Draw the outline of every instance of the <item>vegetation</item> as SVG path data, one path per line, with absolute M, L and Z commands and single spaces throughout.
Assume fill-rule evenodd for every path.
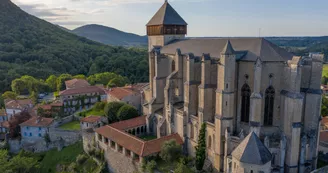
M 139 137 L 143 140 L 147 141 L 155 139 L 157 139 L 157 137 L 152 135 L 147 135 L 145 136 L 144 136 Z
M 6 91 L 3 95 L 2 93 L 2 97 L 5 99 L 16 99 L 17 98 L 17 94 L 11 91 Z
M 168 141 L 165 142 L 161 148 L 160 156 L 162 159 L 163 160 L 169 163 L 170 163 L 177 160 L 181 157 L 182 153 L 182 147 L 178 144 L 176 142 L 173 138 L 172 140 Z
M 117 122 L 118 120 L 117 114 L 120 108 L 126 104 L 122 102 L 110 102 L 105 106 L 104 110 L 105 116 L 109 118 L 108 119 L 109 123 Z
M 78 121 L 72 121 L 70 122 L 62 125 L 58 128 L 65 130 L 80 130 L 80 122 Z
M 174 173 L 195 173 L 195 171 L 191 169 L 191 167 L 187 165 L 188 163 L 186 160 L 186 159 L 181 158 L 176 167 L 174 171 Z
M 7 150 L 0 150 L 0 172 L 5 173 L 11 173 L 15 172 L 22 173 L 28 173 L 36 171 L 39 167 L 38 159 L 35 157 L 29 157 L 24 155 L 24 152 L 21 152 L 17 155 L 13 157 L 10 157 Z
M 131 119 L 136 117 L 139 116 L 138 112 L 135 107 L 134 107 L 130 105 L 126 104 L 121 107 L 120 108 L 117 113 L 117 117 L 119 121 Z
M 127 77 L 131 83 L 144 82 L 148 81 L 148 68 L 147 53 L 146 49 L 128 48 L 107 46 L 67 32 L 54 25 L 30 15 L 24 12 L 10 1 L 5 1 L 0 4 L 0 92 L 9 91 L 13 80 L 24 75 L 32 76 L 38 79 L 42 79 L 46 81 L 46 78 L 52 74 L 57 75 L 67 73 L 74 75 L 91 75 L 103 72 L 112 72 Z M 54 89 L 53 84 L 50 88 Z
M 200 171 L 201 170 L 203 169 L 205 158 L 206 160 L 206 123 L 203 123 L 201 127 L 198 139 L 198 145 L 196 147 L 196 169 Z

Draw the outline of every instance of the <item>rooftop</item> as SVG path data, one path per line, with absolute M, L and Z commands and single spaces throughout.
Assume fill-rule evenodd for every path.
M 165 2 L 161 7 L 151 19 L 148 23 L 147 26 L 158 25 L 187 25 L 187 24 L 184 20 L 173 8 L 166 0 Z
M 272 160 L 272 156 L 270 152 L 267 148 L 260 140 L 254 132 L 251 132 L 238 146 L 232 153 L 232 156 L 241 162 L 250 164 L 263 165 Z
M 127 120 L 114 123 L 109 125 L 110 126 L 117 129 L 122 130 L 128 129 L 141 126 L 146 125 L 146 116 L 139 116 L 139 117 Z
M 78 88 L 68 89 L 64 90 L 59 93 L 60 96 L 69 95 L 83 94 L 94 93 L 98 93 L 102 95 L 105 94 L 105 90 L 102 88 L 98 86 L 87 86 L 89 87 Z
M 32 100 L 28 99 L 23 99 L 25 100 L 8 100 L 5 104 L 6 109 L 20 109 L 29 108 L 31 104 L 32 105 L 33 104 Z
M 115 97 L 115 98 L 120 100 L 127 96 L 135 94 L 136 92 L 135 93 L 131 87 L 130 88 L 128 87 L 117 87 L 115 88 L 108 89 L 110 90 L 107 92 L 110 96 Z
M 102 117 L 100 116 L 95 116 L 91 115 L 93 116 L 89 116 L 81 119 L 80 121 L 83 122 L 92 123 L 100 121 Z
M 24 126 L 37 127 L 46 127 L 51 125 L 53 121 L 53 118 L 36 117 L 35 117 L 33 117 L 28 120 L 20 124 L 20 126 Z
M 82 79 L 74 79 L 66 81 L 65 80 L 66 89 L 78 88 L 90 86 L 90 85 L 86 80 Z
M 320 134 L 319 140 L 320 142 L 324 142 L 328 143 L 328 131 L 321 131 Z
M 255 62 L 259 56 L 262 61 L 281 62 L 285 62 L 292 59 L 292 54 L 272 43 L 263 38 L 191 38 L 187 39 L 176 40 L 165 46 L 161 48 L 161 53 L 166 54 L 176 54 L 177 48 L 180 49 L 182 54 L 193 53 L 195 57 L 200 57 L 204 54 L 210 54 L 210 58 L 220 58 L 223 51 L 224 51 L 228 41 L 230 42 L 228 49 L 230 51 L 234 50 L 237 55 L 238 60 L 243 61 L 250 61 Z

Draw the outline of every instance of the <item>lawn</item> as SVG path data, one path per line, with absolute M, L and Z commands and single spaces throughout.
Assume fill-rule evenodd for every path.
M 58 128 L 65 130 L 80 130 L 80 122 L 78 121 L 74 121 L 64 124 Z
M 40 172 L 43 173 L 55 173 L 56 171 L 56 166 L 59 164 L 69 164 L 73 162 L 75 162 L 76 158 L 79 154 L 83 153 L 83 146 L 81 142 L 79 142 L 77 143 L 72 145 L 64 148 L 60 151 L 57 151 L 57 149 L 49 150 L 51 151 L 46 152 L 44 157 L 40 165 Z
M 97 116 L 105 116 L 105 114 L 103 110 L 99 110 L 89 109 L 91 110 L 84 111 L 79 113 L 79 116 L 87 117 L 92 115 Z
M 324 76 L 328 77 L 328 64 L 324 64 L 323 67 L 323 71 L 322 76 Z
M 152 135 L 148 135 L 146 136 L 141 136 L 140 138 L 143 140 L 147 141 L 155 139 L 157 139 L 157 137 Z

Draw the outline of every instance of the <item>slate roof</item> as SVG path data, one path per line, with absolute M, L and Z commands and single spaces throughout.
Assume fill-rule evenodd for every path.
M 165 2 L 157 12 L 148 23 L 147 26 L 158 25 L 187 25 L 187 24 L 184 20 L 173 8 L 166 0 Z
M 243 53 L 242 57 L 240 57 L 240 61 L 250 61 L 255 62 L 260 56 L 262 61 L 285 62 L 292 59 L 293 55 L 292 54 L 263 38 L 190 38 L 186 39 L 176 40 L 165 46 L 161 48 L 161 53 L 166 54 L 175 54 L 178 48 L 180 49 L 182 54 L 192 53 L 196 56 L 200 57 L 204 54 L 210 54 L 211 58 L 219 58 L 226 45 L 229 39 L 231 48 L 237 53 Z
M 272 155 L 265 145 L 263 144 L 254 132 L 252 132 L 244 139 L 232 153 L 232 156 L 241 162 L 251 164 L 261 165 L 265 164 L 270 161 L 271 161 L 272 157 Z

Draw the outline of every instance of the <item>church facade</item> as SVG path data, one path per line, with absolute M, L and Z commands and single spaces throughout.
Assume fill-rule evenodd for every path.
M 205 165 L 213 168 L 215 172 L 245 172 L 249 173 L 266 172 L 288 172 L 292 173 L 303 172 L 309 172 L 316 168 L 321 101 L 321 91 L 320 86 L 322 73 L 323 55 L 315 54 L 308 57 L 294 56 L 281 48 L 263 38 L 186 38 L 187 30 L 187 24 L 181 16 L 174 10 L 167 0 L 147 25 L 147 34 L 149 38 L 149 56 L 150 86 L 144 90 L 144 98 L 147 103 L 143 105 L 144 114 L 147 115 L 147 129 L 160 137 L 178 133 L 184 142 L 184 151 L 190 155 L 195 157 L 195 146 L 197 146 L 198 134 L 202 124 L 206 123 L 207 160 Z

